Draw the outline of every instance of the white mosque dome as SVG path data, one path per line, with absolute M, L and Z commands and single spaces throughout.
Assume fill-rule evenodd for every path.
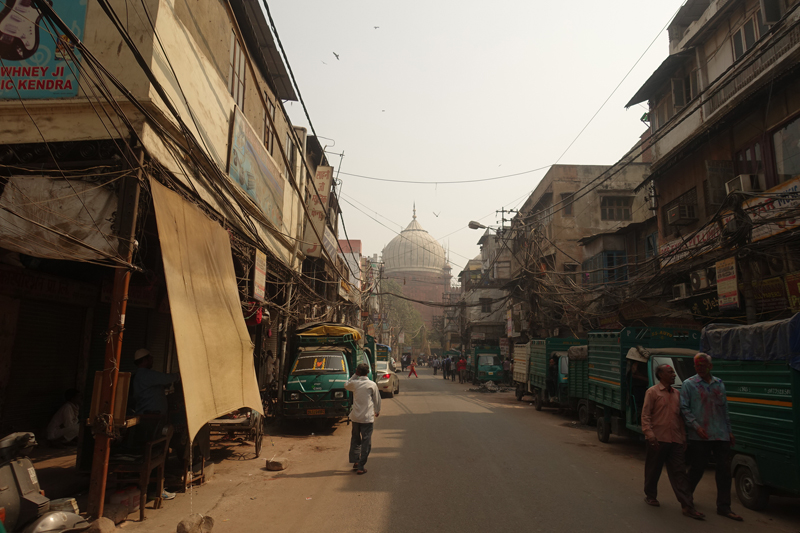
M 382 254 L 386 272 L 423 272 L 437 274 L 441 274 L 446 265 L 446 254 L 444 249 L 420 224 L 416 219 L 415 213 L 412 221 L 402 232 L 388 243 L 383 250 Z

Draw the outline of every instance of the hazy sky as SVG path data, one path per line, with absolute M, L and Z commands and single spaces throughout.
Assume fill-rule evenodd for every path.
M 568 2 L 439 0 L 392 2 L 384 1 L 270 0 L 270 9 L 318 136 L 332 139 L 328 151 L 346 154 L 341 162 L 342 207 L 349 238 L 362 240 L 364 254 L 378 253 L 411 220 L 414 201 L 420 224 L 450 250 L 455 274 L 480 250 L 476 244 L 482 232 L 466 229 L 470 219 L 489 225 L 500 221 L 494 210 L 520 206 L 547 170 L 501 180 L 459 185 L 431 184 L 436 181 L 480 179 L 528 171 L 554 164 L 652 42 L 656 41 L 596 118 L 559 162 L 567 164 L 612 164 L 634 145 L 646 128 L 639 119 L 646 110 L 639 105 L 625 111 L 624 105 L 669 53 L 665 27 L 683 0 L 597 2 L 586 0 Z M 307 126 L 299 103 L 286 103 L 294 124 Z M 429 182 L 425 184 L 386 183 L 350 176 L 345 173 L 388 179 Z M 341 158 L 329 153 L 329 161 L 337 168 Z

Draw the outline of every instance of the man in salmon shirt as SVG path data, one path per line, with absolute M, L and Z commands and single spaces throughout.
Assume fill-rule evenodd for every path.
M 672 386 L 676 377 L 674 369 L 668 365 L 659 365 L 655 373 L 660 382 L 648 389 L 645 394 L 641 419 L 643 431 L 647 440 L 647 452 L 645 466 L 645 502 L 652 506 L 660 506 L 657 496 L 658 481 L 665 464 L 672 489 L 681 505 L 683 514 L 688 517 L 700 520 L 705 516 L 694 508 L 692 492 L 690 491 L 685 461 L 686 438 L 684 421 L 681 414 L 680 393 Z

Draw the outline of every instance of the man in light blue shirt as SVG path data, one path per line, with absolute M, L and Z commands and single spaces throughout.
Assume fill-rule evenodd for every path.
M 687 450 L 690 487 L 693 493 L 707 466 L 712 452 L 715 458 L 717 497 L 717 514 L 742 522 L 743 518 L 731 510 L 731 447 L 736 443 L 732 434 L 725 387 L 722 381 L 711 374 L 712 364 L 711 356 L 699 352 L 694 358 L 694 364 L 697 374 L 684 381 L 681 388 L 680 401 L 681 412 L 685 421 L 688 445 Z
M 165 390 L 179 379 L 179 374 L 167 374 L 153 370 L 153 357 L 147 349 L 141 348 L 135 352 L 134 362 L 137 367 L 132 382 L 134 409 L 135 414 L 158 413 L 167 416 L 168 406 Z

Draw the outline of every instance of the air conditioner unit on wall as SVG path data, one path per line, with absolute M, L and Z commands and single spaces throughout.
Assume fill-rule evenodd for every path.
M 686 204 L 679 204 L 667 210 L 667 221 L 669 225 L 679 226 L 688 225 L 696 221 L 697 221 L 696 208 L 694 205 Z
M 742 174 L 729 181 L 725 185 L 727 195 L 736 192 L 750 193 L 755 192 L 761 192 L 765 190 L 765 176 L 758 174 Z
M 673 299 L 681 299 L 689 297 L 689 289 L 687 283 L 682 283 L 674 285 L 672 290 L 673 294 Z
M 701 291 L 707 289 L 716 285 L 716 268 L 710 268 L 708 269 L 703 269 L 692 272 L 690 276 L 690 283 L 692 291 L 695 292 Z

